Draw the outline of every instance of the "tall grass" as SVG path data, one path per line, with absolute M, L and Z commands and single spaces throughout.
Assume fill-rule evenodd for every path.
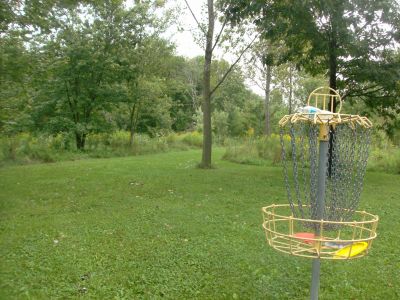
M 119 156 L 126 156 L 158 153 L 173 150 L 185 150 L 202 147 L 202 135 L 198 132 L 176 133 L 152 138 L 147 135 L 136 135 L 131 146 L 129 139 L 129 133 L 125 131 L 117 131 L 112 133 L 92 134 L 87 137 L 85 151 L 77 151 L 73 136 L 66 134 L 60 134 L 53 136 L 40 135 L 36 136 L 26 133 L 22 133 L 12 137 L 0 137 L 0 165 L 11 164 L 22 164 L 40 162 L 52 162 L 64 160 L 73 160 L 89 158 L 103 158 Z M 245 164 L 260 165 L 278 165 L 281 161 L 281 155 L 280 136 L 273 133 L 270 137 L 258 137 L 250 136 L 239 138 L 219 138 L 220 144 L 226 148 L 223 158 L 229 161 Z M 400 147 L 392 144 L 389 140 L 378 135 L 373 138 L 372 146 L 368 164 L 368 170 L 400 174 Z M 291 157 L 291 149 L 287 147 L 287 156 Z M 284 139 L 291 139 L 288 135 Z
M 0 164 L 22 164 L 36 162 L 53 162 L 63 160 L 73 160 L 93 157 L 95 158 L 121 156 L 138 155 L 165 152 L 171 150 L 186 150 L 192 148 L 197 148 L 202 146 L 202 136 L 199 132 L 173 133 L 169 135 L 151 138 L 147 135 L 143 135 L 139 134 L 135 136 L 132 144 L 130 144 L 129 133 L 125 131 L 117 131 L 112 133 L 92 134 L 87 137 L 85 151 L 77 151 L 73 136 L 66 134 L 59 134 L 54 136 L 42 135 L 36 136 L 27 133 L 23 133 L 10 137 L 0 137 Z
M 260 137 L 249 137 L 238 139 L 231 139 L 226 142 L 226 151 L 223 157 L 223 159 L 239 163 L 250 164 L 264 164 L 266 163 L 279 164 L 281 160 L 281 151 L 280 138 L 278 134 L 273 134 L 268 137 L 264 136 Z M 291 149 L 287 148 L 286 150 L 289 156 L 291 154 Z M 284 136 L 285 139 L 289 139 L 289 136 Z
M 372 171 L 376 171 L 396 174 L 400 174 L 400 148 L 398 147 L 392 146 L 385 149 L 374 147 L 371 152 L 368 163 L 368 170 Z
M 223 159 L 237 163 L 262 165 L 266 164 L 275 165 L 280 164 L 281 160 L 281 148 L 279 135 L 273 134 L 269 137 L 256 137 L 231 140 L 227 144 L 226 150 Z M 370 171 L 378 171 L 396 174 L 400 174 L 400 147 L 394 145 L 389 141 L 391 140 L 379 138 L 373 138 L 371 148 L 367 169 Z M 287 157 L 291 157 L 291 150 L 287 148 L 286 153 Z M 285 139 L 290 139 L 290 136 L 284 136 Z M 284 144 L 288 146 L 289 142 Z

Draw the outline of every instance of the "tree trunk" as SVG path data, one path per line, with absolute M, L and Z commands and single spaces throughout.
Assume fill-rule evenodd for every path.
M 292 114 L 292 102 L 293 86 L 292 88 L 293 81 L 292 66 L 289 66 L 289 95 L 288 99 L 289 105 L 289 114 Z
M 271 72 L 272 66 L 268 65 L 266 65 L 266 72 L 265 91 L 265 100 L 264 104 L 265 108 L 265 123 L 264 134 L 268 136 L 269 136 L 271 132 L 270 119 L 270 92 L 271 76 Z
M 205 61 L 204 66 L 204 80 L 203 101 L 202 105 L 203 115 L 203 141 L 202 158 L 201 167 L 206 168 L 211 168 L 212 141 L 211 116 L 211 96 L 210 77 L 211 69 L 212 53 L 212 49 L 214 29 L 214 11 L 213 0 L 208 0 L 208 29 L 206 39 Z
M 132 146 L 134 141 L 135 126 L 134 125 L 134 118 L 136 105 L 135 103 L 131 109 L 130 114 L 129 124 L 130 136 L 129 145 Z
M 80 133 L 75 133 L 76 141 L 76 146 L 78 150 L 84 150 L 86 138 L 86 134 Z
M 129 145 L 132 146 L 134 142 L 134 136 L 135 132 L 133 127 L 131 127 L 130 130 L 130 134 Z
M 337 48 L 336 41 L 336 32 L 334 26 L 333 27 L 330 38 L 328 52 L 329 50 L 329 87 L 335 90 L 337 89 L 337 67 L 336 46 Z M 329 140 L 329 146 L 328 169 L 328 174 L 330 178 L 332 174 L 333 147 L 333 143 L 335 131 L 334 127 L 330 125 L 330 130 L 331 132 Z M 332 112 L 336 112 L 336 108 L 337 104 L 336 98 L 330 96 L 329 106 L 329 110 L 332 106 L 333 108 Z M 330 91 L 330 94 L 333 94 L 333 91 Z
M 335 90 L 337 89 L 337 68 L 336 47 L 336 42 L 334 38 L 330 41 L 329 54 L 329 87 Z M 336 106 L 337 104 L 335 98 L 331 97 L 329 105 L 329 109 L 333 103 L 330 102 L 334 101 L 333 104 L 333 112 L 336 112 Z

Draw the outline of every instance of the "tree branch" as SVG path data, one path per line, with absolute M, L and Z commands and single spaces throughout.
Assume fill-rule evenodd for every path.
M 235 61 L 229 68 L 218 83 L 211 91 L 210 94 L 210 98 L 212 95 L 219 87 L 225 80 L 226 78 L 236 65 L 240 60 L 243 55 L 252 45 L 256 39 L 257 37 L 258 39 L 259 34 L 257 34 L 253 39 L 246 47 L 241 53 Z
M 65 86 L 67 98 L 68 102 L 71 112 L 73 118 L 76 123 L 76 117 L 74 111 L 73 105 L 71 100 L 70 97 L 68 86 L 67 82 L 65 80 Z
M 194 13 L 188 3 L 187 0 L 184 0 L 186 4 L 186 5 L 193 17 L 197 24 L 199 28 L 203 33 L 206 37 L 207 34 L 205 30 L 201 25 L 199 21 L 197 19 Z
M 260 84 L 258 81 L 258 80 L 251 79 L 252 82 L 257 86 L 264 91 L 266 90 L 266 86 L 264 84 Z
M 372 94 L 383 90 L 385 88 L 378 86 L 380 85 L 375 85 L 364 88 L 349 90 L 342 98 L 343 100 L 348 97 L 354 97 L 367 96 Z
M 67 96 L 68 103 L 70 108 L 73 119 L 75 124 L 79 123 L 79 113 L 76 107 L 77 107 L 77 104 L 75 99 L 74 98 L 71 102 L 71 97 L 68 86 L 68 82 L 66 81 L 65 80 L 65 85 Z
M 261 68 L 256 64 L 254 65 L 257 70 L 262 74 L 265 74 L 265 69 Z
M 220 31 L 217 36 L 214 44 L 211 51 L 213 51 L 216 46 L 217 45 L 220 38 L 224 29 L 224 28 L 227 23 L 227 18 L 225 17 L 224 23 L 223 23 L 221 28 Z

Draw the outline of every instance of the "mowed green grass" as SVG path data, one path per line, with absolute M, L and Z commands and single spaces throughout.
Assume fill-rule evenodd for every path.
M 201 151 L 174 152 L 154 155 L 109 159 L 98 159 L 58 163 L 0 168 L 0 263 L 0 299 L 92 298 L 103 299 L 151 299 L 158 298 L 183 299 L 308 299 L 311 274 L 311 260 L 293 257 L 275 251 L 267 245 L 261 226 L 262 218 L 260 208 L 269 204 L 286 202 L 282 170 L 278 167 L 242 165 L 221 161 L 222 149 L 216 149 L 214 158 L 217 168 L 212 170 L 196 169 Z M 378 237 L 367 257 L 345 262 L 322 261 L 320 299 L 400 299 L 400 176 L 377 173 L 367 173 L 360 208 L 379 215 Z

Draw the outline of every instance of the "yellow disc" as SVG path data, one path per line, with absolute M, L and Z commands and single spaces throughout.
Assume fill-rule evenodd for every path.
M 366 250 L 368 246 L 368 243 L 366 242 L 358 242 L 347 246 L 335 252 L 334 257 L 335 258 L 344 258 L 353 257 L 358 255 Z

